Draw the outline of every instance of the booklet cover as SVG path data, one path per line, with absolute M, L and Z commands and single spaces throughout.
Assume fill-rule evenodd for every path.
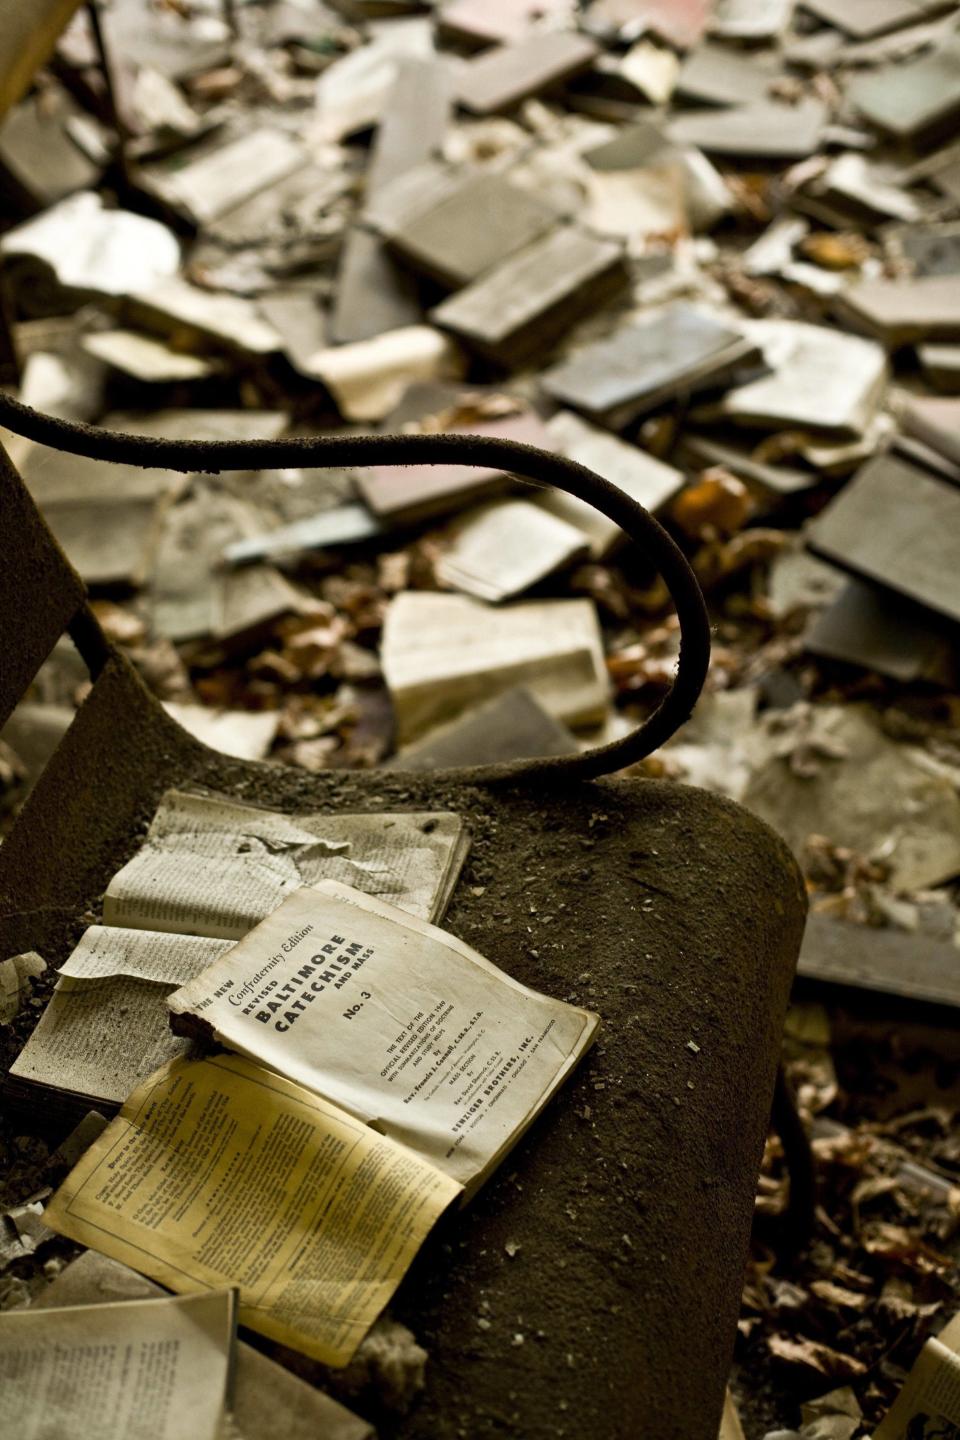
M 474 1192 L 528 1127 L 594 1040 L 600 1019 L 590 1012 L 550 998 L 521 985 L 459 939 L 376 898 L 331 880 L 296 892 L 238 944 L 167 999 L 177 1034 L 217 1041 L 339 1105 L 366 1124 L 408 1148 Z

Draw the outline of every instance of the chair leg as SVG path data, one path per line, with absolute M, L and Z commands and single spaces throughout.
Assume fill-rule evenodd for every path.
M 798 1110 L 793 1092 L 781 1062 L 777 1072 L 771 1118 L 771 1124 L 781 1141 L 789 1177 L 789 1195 L 787 1209 L 777 1228 L 778 1249 L 783 1258 L 791 1258 L 802 1251 L 812 1239 L 815 1221 L 816 1191 L 816 1168 L 811 1144 Z
M 114 131 L 116 146 L 116 159 L 120 175 L 125 186 L 129 184 L 129 172 L 127 152 L 127 130 L 120 111 L 109 53 L 102 26 L 97 0 L 88 0 L 87 9 L 92 34 L 97 53 L 104 86 L 104 95 L 111 125 Z
M 0 384 L 19 384 L 21 370 L 13 327 L 12 308 L 6 283 L 0 278 Z

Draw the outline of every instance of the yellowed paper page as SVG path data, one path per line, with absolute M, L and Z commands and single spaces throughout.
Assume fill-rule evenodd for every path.
M 600 1022 L 594 1014 L 527 989 L 458 939 L 381 901 L 330 881 L 299 891 L 207 971 L 168 999 L 177 1030 L 199 1033 L 190 1016 L 230 1047 L 323 1095 L 418 1154 L 471 1190 L 481 1183 L 545 1104 L 588 1047 Z
M 344 1365 L 389 1298 L 436 1219 L 461 1188 L 414 1155 L 368 1129 L 339 1108 L 237 1056 L 172 1061 L 138 1089 L 57 1192 L 44 1214 L 48 1224 L 59 1232 L 127 1264 L 176 1291 L 188 1293 L 229 1283 L 240 1287 L 240 1323 L 329 1365 Z
M 719 1431 L 718 1440 L 745 1440 L 744 1433 L 736 1406 L 731 1392 L 728 1387 L 725 1396 L 724 1407 Z
M 235 1336 L 235 1291 L 223 1289 L 184 1298 L 163 1298 L 57 1309 L 23 1310 L 0 1315 L 0 1434 L 13 1440 L 180 1440 L 217 1440 L 225 1415 Z
M 69 991 L 55 990 L 37 1026 L 9 1073 L 13 1080 L 40 1085 L 76 1096 L 95 1107 L 120 1105 L 137 1085 L 164 1063 L 187 1051 L 189 1043 L 170 1034 L 166 1001 L 170 988 L 148 981 L 121 976 L 111 980 L 84 983 L 82 988 Z

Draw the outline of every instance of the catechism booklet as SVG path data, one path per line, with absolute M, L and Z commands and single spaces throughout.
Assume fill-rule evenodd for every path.
M 596 1014 L 538 993 L 518 983 L 456 937 L 381 900 L 337 882 L 327 881 L 294 892 L 271 915 L 194 979 L 167 998 L 174 1032 L 201 1040 L 216 1041 L 338 1105 L 381 1134 L 411 1150 L 473 1194 L 537 1116 L 592 1043 L 600 1022 Z

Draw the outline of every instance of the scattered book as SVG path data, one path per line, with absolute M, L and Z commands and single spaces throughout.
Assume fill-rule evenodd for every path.
M 425 592 L 404 592 L 390 601 L 384 627 L 381 662 L 394 707 L 399 743 L 407 744 L 439 724 L 453 719 L 479 702 L 520 684 L 528 688 L 551 715 L 572 726 L 598 723 L 606 717 L 609 687 L 596 608 L 591 600 L 529 601 L 493 609 L 469 597 Z
M 578 753 L 577 740 L 568 728 L 549 714 L 528 690 L 518 686 L 466 712 L 454 722 L 435 728 L 420 740 L 404 748 L 384 764 L 385 769 L 419 771 L 490 764 L 517 759 Z
M 140 167 L 138 178 L 143 187 L 196 225 L 216 220 L 304 166 L 310 156 L 302 145 L 282 131 L 266 126 L 258 126 L 246 135 L 235 135 L 222 144 L 218 137 L 209 143 L 202 143 L 185 159 L 182 152 Z
M 833 307 L 840 318 L 854 328 L 878 339 L 892 351 L 904 345 L 934 341 L 955 341 L 960 335 L 960 299 L 955 275 L 932 275 L 908 278 L 870 278 L 856 282 L 836 297 Z
M 429 313 L 438 327 L 449 330 L 470 348 L 502 365 L 516 366 L 559 339 L 580 318 L 589 313 L 626 284 L 627 276 L 622 248 L 618 243 L 602 240 L 573 225 L 561 225 L 509 257 L 442 302 Z
M 758 356 L 757 346 L 726 322 L 680 301 L 651 313 L 638 324 L 626 326 L 578 350 L 543 374 L 543 389 L 554 400 L 577 409 L 611 428 L 621 429 L 666 400 L 729 381 L 739 367 Z
M 739 423 L 770 428 L 788 426 L 815 431 L 833 431 L 843 435 L 860 435 L 868 429 L 878 410 L 888 379 L 885 351 L 876 342 L 861 337 L 837 333 L 822 326 L 789 320 L 768 319 L 746 322 L 745 332 L 762 350 L 771 372 L 728 390 L 721 403 L 721 412 Z
M 562 454 L 596 472 L 651 512 L 657 512 L 677 496 L 686 483 L 683 472 L 619 437 L 591 425 L 572 412 L 560 410 L 547 423 L 550 439 Z M 589 503 L 559 490 L 551 490 L 538 497 L 536 504 L 584 531 L 593 559 L 603 559 L 626 538 L 620 526 Z
M 220 1440 L 231 1388 L 235 1341 L 237 1291 L 222 1287 L 222 1281 L 202 1294 L 60 1308 L 17 1310 L 0 1315 L 0 1430 L 21 1440 L 44 1440 L 48 1437 L 96 1436 L 98 1440 L 126 1440 L 149 1433 L 150 1440 Z
M 165 1001 L 168 994 L 198 974 L 230 947 L 231 941 L 96 925 L 89 927 L 60 970 L 54 991 L 32 1034 L 2 1083 L 7 1104 L 58 1115 L 92 1108 L 110 1111 L 120 1105 L 134 1087 L 166 1061 L 187 1050 L 187 1046 L 168 1032 Z
M 578 559 L 587 557 L 588 543 L 585 533 L 565 519 L 525 499 L 502 498 L 470 510 L 452 525 L 445 538 L 445 546 L 435 565 L 436 577 L 444 584 L 485 601 L 496 602 L 514 597 Z
M 960 525 L 960 494 L 955 484 L 939 479 L 925 469 L 888 455 L 879 455 L 868 462 L 817 517 L 809 532 L 809 548 L 819 557 L 868 582 L 878 583 L 954 622 L 960 622 L 960 573 L 957 566 L 957 536 Z
M 268 355 L 282 348 L 281 338 L 262 316 L 254 303 L 245 296 L 207 291 L 180 278 L 167 278 L 149 287 L 130 289 L 125 304 L 132 319 L 146 328 L 167 336 L 185 336 L 233 352 L 256 355 Z
M 874 1432 L 874 1440 L 922 1440 L 927 1437 L 933 1440 L 938 1436 L 948 1437 L 960 1424 L 960 1317 L 955 1315 L 940 1333 L 926 1341 L 913 1365 L 894 1404 Z
M 597 45 L 587 37 L 570 31 L 552 31 L 544 29 L 513 42 L 492 48 L 463 64 L 457 75 L 457 94 L 461 105 L 475 115 L 487 115 L 513 108 L 532 95 L 541 93 L 589 67 L 600 53 Z
M 394 466 L 372 466 L 360 472 L 357 483 L 364 500 L 380 521 L 390 524 L 414 523 L 458 509 L 474 500 L 485 499 L 513 485 L 512 477 L 501 469 L 441 462 L 433 464 Z M 485 436 L 531 445 L 548 450 L 554 448 L 549 432 L 534 411 L 524 410 L 490 418 L 471 416 L 469 420 L 444 426 L 444 433 Z
M 298 891 L 205 974 L 169 998 L 175 1028 L 221 1042 L 237 1053 L 173 1060 L 136 1091 L 56 1193 L 44 1216 L 54 1230 L 132 1266 L 179 1293 L 233 1282 L 240 1288 L 240 1322 L 329 1366 L 344 1366 L 394 1290 L 433 1224 L 452 1202 L 469 1198 L 518 1141 L 591 1045 L 600 1023 L 597 1015 L 525 988 L 455 937 L 357 890 L 327 881 Z
M 460 1186 L 435 1168 L 312 1093 L 238 1056 L 173 1060 L 141 1085 L 63 1183 L 47 1207 L 44 1217 L 54 1230 L 135 1268 L 180 1294 L 222 1285 L 234 1276 L 240 1292 L 239 1323 L 328 1365 L 345 1365 L 393 1291 L 434 1222 L 460 1192 Z
M 408 265 L 447 288 L 461 287 L 548 232 L 559 220 L 555 208 L 496 173 L 480 171 L 450 178 L 445 185 L 437 184 L 434 193 L 428 193 L 419 209 L 409 208 L 399 224 L 384 227 L 391 246 Z M 477 215 L 486 215 L 488 223 L 477 225 Z
M 827 109 L 819 99 L 811 96 L 793 104 L 768 99 L 721 109 L 706 108 L 677 112 L 666 128 L 670 139 L 679 145 L 700 147 L 708 153 L 732 156 L 762 157 L 779 160 L 807 158 L 818 147 L 827 118 Z

